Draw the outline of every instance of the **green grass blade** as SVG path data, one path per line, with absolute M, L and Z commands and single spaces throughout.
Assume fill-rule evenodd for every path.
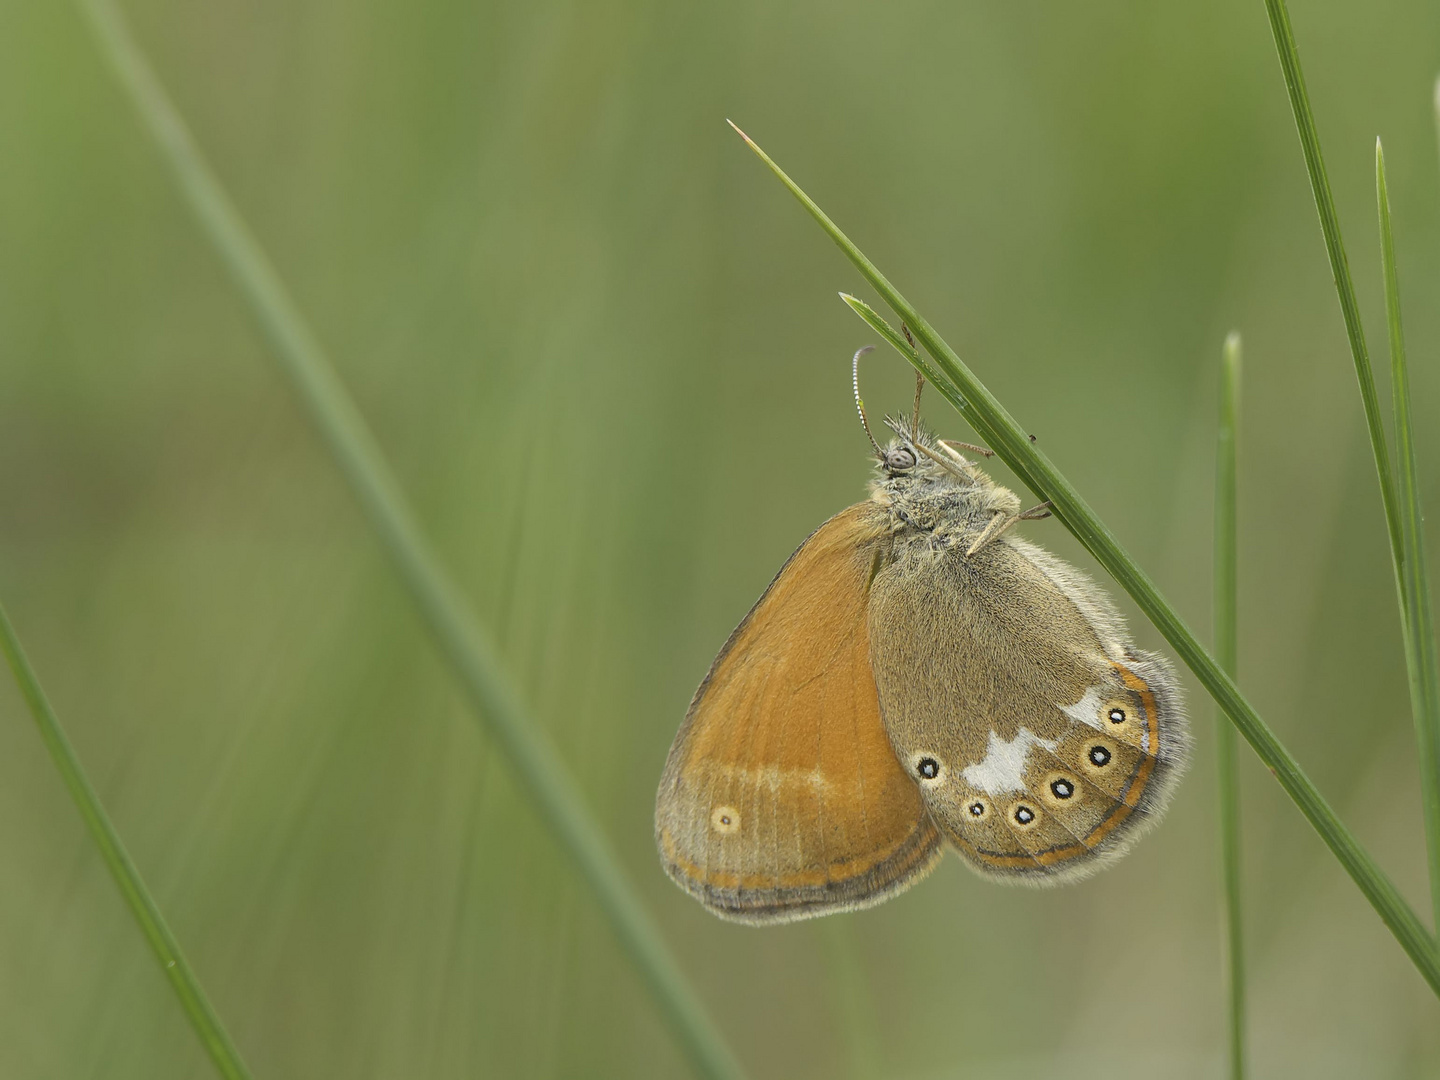
M 86 775 L 76 753 L 60 725 L 4 609 L 0 605 L 0 645 L 39 730 L 42 739 L 124 899 L 192 1025 L 220 1075 L 228 1080 L 250 1080 L 250 1073 L 143 880 Z
M 1403 551 L 1399 512 L 1379 401 L 1349 266 L 1294 37 L 1284 0 L 1265 0 L 1268 14 L 1312 188 L 1355 367 L 1379 481 L 1397 586 L 1400 590 Z
M 1437 77 L 1434 89 L 1433 102 L 1433 106 L 1437 137 L 1437 149 L 1440 149 L 1440 77 Z
M 1228 676 L 1236 678 L 1238 654 L 1237 611 L 1237 454 L 1241 353 L 1239 333 L 1231 333 L 1226 341 L 1222 358 L 1222 386 L 1216 462 L 1214 560 L 1214 639 L 1216 660 Z M 1219 716 L 1216 730 L 1218 807 L 1225 918 L 1225 954 L 1228 982 L 1231 1077 L 1238 1080 L 1245 1076 L 1245 968 L 1241 900 L 1238 758 L 1235 728 Z
M 1308 777 L 1170 605 L 1079 494 L 951 348 L 838 227 L 752 140 L 740 133 L 743 139 L 809 212 L 909 328 L 947 379 L 936 387 L 953 404 L 964 400 L 973 428 L 1037 496 L 1050 502 L 1056 516 L 1130 595 L 1234 723 L 1361 890 L 1435 992 L 1440 996 L 1440 956 L 1432 938 L 1391 882 L 1338 819 Z M 913 364 L 913 355 L 906 349 L 901 354 Z
M 699 1074 L 717 1078 L 740 1077 L 743 1071 L 688 983 L 612 849 L 580 795 L 580 788 L 552 741 L 526 714 L 485 629 L 475 620 L 429 546 L 378 445 L 325 354 L 258 243 L 207 164 L 109 0 L 83 0 L 100 44 L 173 172 L 182 194 L 243 294 L 314 425 L 344 475 L 443 654 L 543 820 L 578 869 Z
M 1376 140 L 1377 199 L 1392 376 L 1403 553 L 1402 572 L 1402 621 L 1420 768 L 1422 802 L 1428 848 L 1431 895 L 1436 927 L 1440 925 L 1440 676 L 1424 546 L 1423 519 L 1416 473 L 1408 373 L 1402 325 L 1391 217 L 1382 145 Z

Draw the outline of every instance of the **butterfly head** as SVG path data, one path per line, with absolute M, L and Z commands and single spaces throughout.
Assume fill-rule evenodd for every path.
M 909 487 L 917 483 L 924 486 L 933 481 L 961 481 L 972 485 L 977 479 L 970 463 L 951 448 L 939 442 L 923 425 L 920 418 L 920 400 L 924 381 L 917 371 L 914 407 L 909 418 L 885 417 L 884 423 L 895 435 L 883 449 L 872 434 L 859 388 L 859 362 L 874 346 L 865 346 L 856 352 L 852 360 L 852 383 L 857 413 L 873 448 L 878 468 L 887 487 L 897 485 Z
M 926 450 L 934 451 L 934 437 L 922 427 L 917 420 L 902 419 L 886 416 L 883 421 L 895 436 L 882 448 L 877 448 L 877 467 L 887 477 L 911 475 L 923 475 L 933 463 Z

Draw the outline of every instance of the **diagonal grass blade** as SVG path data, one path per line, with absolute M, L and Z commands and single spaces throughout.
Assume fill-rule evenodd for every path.
M 1186 625 L 1081 496 L 951 348 L 840 229 L 761 148 L 736 128 L 750 147 L 808 211 L 910 329 L 946 378 L 935 386 L 972 424 L 975 430 L 1038 497 L 1050 501 L 1056 516 L 1131 596 L 1243 734 L 1384 921 L 1434 991 L 1440 996 L 1440 956 L 1433 939 L 1384 873 L 1340 821 L 1300 767 Z M 907 362 L 918 362 L 909 349 L 901 351 Z
M 0 607 L 0 644 L 48 751 L 117 885 L 188 1018 L 220 1075 L 230 1080 L 248 1080 L 251 1075 L 169 927 L 87 777 L 75 751 L 64 732 L 3 607 Z
M 1435 629 L 1430 601 L 1421 504 L 1416 470 L 1408 370 L 1402 325 L 1390 207 L 1382 146 L 1376 139 L 1377 198 L 1392 377 L 1399 487 L 1399 505 L 1403 547 L 1401 615 L 1420 768 L 1422 801 L 1428 847 L 1431 895 L 1436 927 L 1440 925 L 1440 673 L 1437 669 Z
M 179 189 L 244 296 L 291 383 L 472 704 L 503 752 L 546 825 L 575 863 L 696 1070 L 706 1077 L 733 1078 L 744 1073 L 696 996 L 591 813 L 556 747 L 525 712 L 486 630 L 474 618 L 436 558 L 370 430 L 348 394 L 325 353 L 257 241 L 212 172 L 110 0 L 82 0 L 100 44 L 175 176 Z

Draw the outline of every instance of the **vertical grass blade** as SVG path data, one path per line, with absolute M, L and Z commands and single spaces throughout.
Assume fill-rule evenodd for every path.
M 1039 498 L 1049 501 L 1056 516 L 1130 595 L 1234 723 L 1384 921 L 1434 992 L 1440 997 L 1440 956 L 1433 939 L 1387 876 L 1347 830 L 1301 768 L 1155 586 L 1070 483 L 934 329 L 808 195 L 753 141 L 735 128 L 748 145 L 803 206 L 908 327 L 944 377 L 934 384 L 938 392 L 954 405 L 995 452 Z M 929 367 L 906 347 L 900 354 L 924 373 Z M 866 322 L 873 326 L 885 322 L 871 310 Z M 852 297 L 847 301 L 856 312 L 869 308 Z M 894 330 L 885 335 L 893 344 Z
M 697 1072 L 713 1079 L 742 1077 L 741 1068 L 691 988 L 582 797 L 580 787 L 552 742 L 525 712 L 486 630 L 475 620 L 433 552 L 373 436 L 320 345 L 258 243 L 215 176 L 109 0 L 81 0 L 101 46 L 175 176 L 179 189 L 246 300 L 315 427 L 340 469 L 448 663 L 549 830 L 576 865 Z
M 1423 518 L 1416 471 L 1408 373 L 1402 325 L 1390 208 L 1382 145 L 1376 140 L 1376 178 L 1378 211 L 1391 364 L 1397 455 L 1399 508 L 1403 546 L 1401 615 L 1419 760 L 1423 814 L 1425 823 L 1432 904 L 1436 926 L 1440 928 L 1440 672 L 1437 668 L 1435 632 L 1429 594 L 1427 563 L 1424 547 Z
M 1433 98 L 1433 107 L 1437 138 L 1437 150 L 1440 150 L 1440 77 L 1437 77 L 1435 84 Z
M 1223 349 L 1220 413 L 1217 442 L 1214 527 L 1214 644 L 1217 663 L 1233 680 L 1236 676 L 1238 655 L 1237 608 L 1237 452 L 1241 354 L 1241 336 L 1231 332 Z M 1241 900 L 1238 759 L 1235 728 L 1220 715 L 1216 720 L 1218 810 L 1224 903 L 1226 976 L 1228 982 L 1230 1073 L 1235 1080 L 1245 1077 L 1245 972 Z
M 1284 0 L 1265 0 L 1267 11 L 1308 172 L 1355 367 L 1379 481 L 1398 591 L 1401 587 L 1401 564 L 1403 556 L 1400 521 L 1387 443 L 1375 383 L 1341 231 L 1287 9 Z
M 230 1080 L 250 1080 L 250 1073 L 128 853 L 118 833 L 104 809 L 36 676 L 5 610 L 0 605 L 0 645 L 39 730 L 42 739 L 126 903 L 201 1042 L 220 1075 Z

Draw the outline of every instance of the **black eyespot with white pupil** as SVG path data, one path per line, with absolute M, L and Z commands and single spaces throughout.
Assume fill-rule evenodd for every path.
M 1050 790 L 1055 798 L 1063 800 L 1069 799 L 1075 794 L 1075 786 L 1070 780 L 1063 778 L 1056 778 L 1050 785 Z
M 969 805 L 968 810 L 973 817 L 982 817 L 985 813 L 985 806 L 983 802 L 977 801 Z
M 934 758 L 928 757 L 924 757 L 918 762 L 916 767 L 919 775 L 923 778 L 929 780 L 935 779 L 939 773 L 939 764 Z
M 1112 756 L 1110 752 L 1106 747 L 1097 744 L 1092 746 L 1088 752 L 1088 759 L 1092 765 L 1099 767 L 1103 767 L 1109 764 Z
M 1127 718 L 1125 711 L 1119 707 L 1108 710 L 1108 718 L 1111 723 L 1116 725 L 1123 724 Z
M 1023 825 L 1027 825 L 1035 820 L 1035 812 L 1029 807 L 1023 804 L 1016 807 L 1014 811 L 1014 817 L 1017 823 Z

